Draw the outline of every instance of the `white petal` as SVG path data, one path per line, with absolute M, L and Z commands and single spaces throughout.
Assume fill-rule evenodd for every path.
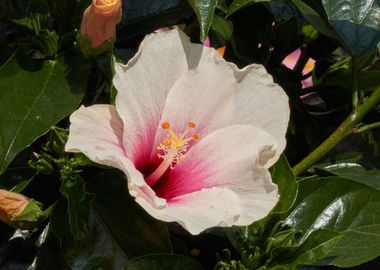
M 137 54 L 129 61 L 127 65 L 115 64 L 115 76 L 113 82 L 118 92 L 116 99 L 116 105 L 118 112 L 124 123 L 124 144 L 126 151 L 131 157 L 134 163 L 138 165 L 141 161 L 149 159 L 154 140 L 155 135 L 167 96 L 174 83 L 189 70 L 204 62 L 214 62 L 217 57 L 221 60 L 221 56 L 212 49 L 206 48 L 200 44 L 192 44 L 184 33 L 176 29 L 170 31 L 148 35 L 141 44 Z
M 69 152 L 82 152 L 93 161 L 97 163 L 115 167 L 120 167 L 120 160 L 127 159 L 122 142 L 123 128 L 123 124 L 116 111 L 115 107 L 111 105 L 92 105 L 94 106 L 86 107 L 82 106 L 70 116 L 70 123 L 71 121 L 68 140 L 64 149 Z
M 170 191 L 172 197 L 179 196 L 184 193 L 190 193 L 203 188 L 220 187 L 227 188 L 235 192 L 239 198 L 242 209 L 239 218 L 235 224 L 240 225 L 248 225 L 254 221 L 262 218 L 269 213 L 269 212 L 278 201 L 277 186 L 272 183 L 270 175 L 267 170 L 261 165 L 267 163 L 267 159 L 275 156 L 276 142 L 268 133 L 261 129 L 256 127 L 244 125 L 235 125 L 216 131 L 202 139 L 199 143 L 189 150 L 184 161 L 176 166 L 171 172 L 168 178 L 167 186 L 162 188 Z
M 235 124 L 248 124 L 263 128 L 275 138 L 278 144 L 278 150 L 277 155 L 280 155 L 286 145 L 285 134 L 289 118 L 288 98 L 282 89 L 274 83 L 272 77 L 266 72 L 264 67 L 259 65 L 252 65 L 241 70 L 232 64 L 218 59 L 211 63 L 203 63 L 195 69 L 188 72 L 175 83 L 167 98 L 161 122 L 168 121 L 176 131 L 180 132 L 185 129 L 189 120 L 194 122 L 199 126 L 195 130 L 200 136 L 204 136 L 220 128 Z M 155 147 L 165 135 L 165 130 L 159 130 L 154 145 Z M 269 167 L 277 160 L 277 156 L 265 166 Z M 152 155 L 156 154 L 153 148 Z
M 231 226 L 236 220 L 241 212 L 239 199 L 235 193 L 228 189 L 224 188 L 212 188 L 208 189 L 203 189 L 199 191 L 177 197 L 174 201 L 168 203 L 166 207 L 159 209 L 153 208 L 143 200 L 137 199 L 136 201 L 155 218 L 168 222 L 175 221 L 182 225 L 187 230 L 192 234 L 198 234 L 207 228 L 218 226 Z
M 129 61 L 127 65 L 115 64 L 115 76 L 113 82 L 118 92 L 116 99 L 116 107 L 124 123 L 125 128 L 124 135 L 124 145 L 127 152 L 132 158 L 135 164 L 148 159 L 153 142 L 155 133 L 160 119 L 167 95 L 172 86 L 180 77 L 194 65 L 193 61 L 202 55 L 203 47 L 200 45 L 192 45 L 189 41 L 187 36 L 180 31 L 176 30 L 148 35 L 141 44 L 137 54 Z M 192 51 L 191 55 L 188 50 Z
M 126 154 L 122 144 L 123 124 L 116 111 L 115 107 L 111 105 L 94 105 L 89 107 L 82 106 L 70 116 L 71 126 L 70 124 L 69 136 L 65 148 L 66 152 L 81 152 L 94 162 L 105 165 L 117 168 L 123 171 L 127 177 L 131 195 L 141 197 L 148 201 L 153 205 L 157 207 L 163 204 L 165 200 L 156 197 L 153 190 L 146 184 L 142 174 L 136 169 L 131 161 Z

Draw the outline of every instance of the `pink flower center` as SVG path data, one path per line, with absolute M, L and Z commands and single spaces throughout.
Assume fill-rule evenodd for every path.
M 151 186 L 155 185 L 168 169 L 173 169 L 175 165 L 181 162 L 184 158 L 189 146 L 188 142 L 192 140 L 196 140 L 200 137 L 195 133 L 190 136 L 187 136 L 188 132 L 196 127 L 195 122 L 189 122 L 186 129 L 181 133 L 175 131 L 170 128 L 170 125 L 167 121 L 161 124 L 161 128 L 168 131 L 168 135 L 163 138 L 161 142 L 157 147 L 157 149 L 160 153 L 157 154 L 158 158 L 163 159 L 163 160 L 153 173 L 145 179 L 147 184 Z

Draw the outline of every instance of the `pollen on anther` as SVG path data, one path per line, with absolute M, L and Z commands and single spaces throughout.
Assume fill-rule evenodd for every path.
M 199 135 L 198 134 L 194 134 L 193 133 L 192 138 L 195 140 L 199 139 Z
M 162 123 L 161 127 L 164 129 L 169 129 L 170 128 L 170 124 L 167 122 L 163 122 L 165 123 Z
M 169 146 L 173 143 L 172 142 L 170 139 L 166 139 L 168 140 L 165 140 L 165 144 Z
M 196 126 L 194 122 L 189 122 L 188 125 L 189 128 L 195 128 Z

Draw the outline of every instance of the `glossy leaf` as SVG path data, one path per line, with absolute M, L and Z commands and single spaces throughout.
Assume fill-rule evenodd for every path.
M 285 212 L 289 210 L 293 204 L 296 198 L 298 189 L 298 183 L 296 182 L 296 178 L 292 172 L 291 168 L 283 154 L 276 163 L 271 169 L 271 173 L 273 181 L 277 184 L 279 188 L 280 200 L 272 211 L 274 213 L 278 213 Z
M 42 61 L 24 59 L 21 55 L 15 54 L 0 68 L 0 101 L 1 105 L 0 110 L 0 175 L 18 153 L 39 137 L 47 132 L 51 126 L 57 123 L 76 109 L 84 94 L 84 89 L 87 82 L 88 67 L 79 62 L 71 63 L 65 63 L 64 59 Z M 81 69 L 80 73 L 74 70 L 77 68 Z
M 380 7 L 378 1 L 358 0 L 322 0 L 323 5 L 327 15 L 331 23 L 351 50 L 352 54 L 360 55 L 376 47 L 378 42 L 380 41 Z
M 189 257 L 184 256 L 180 255 L 164 254 L 155 254 L 153 255 L 149 255 L 135 258 L 129 261 L 125 270 L 141 270 L 145 269 L 154 270 L 203 270 L 204 268 L 198 263 Z
M 167 231 L 166 224 L 151 217 L 139 206 L 134 201 L 129 194 L 125 177 L 121 172 L 111 170 L 100 174 L 93 178 L 88 184 L 88 190 L 96 194 L 96 198 L 93 203 L 97 213 L 108 229 L 110 233 L 123 251 L 130 257 L 140 256 L 149 253 L 171 253 L 171 245 L 169 239 L 169 235 Z
M 347 162 L 345 163 L 339 163 L 327 166 L 323 168 L 323 169 L 332 174 L 343 178 L 363 184 L 368 186 L 379 191 L 380 191 L 380 170 L 374 169 L 368 171 L 360 165 L 356 163 L 351 163 Z
M 338 177 L 327 177 L 323 178 L 313 177 L 311 178 L 302 180 L 300 183 L 299 195 L 295 205 L 285 221 L 286 224 L 302 232 L 300 241 L 304 241 L 313 233 L 321 229 L 325 229 L 342 233 L 343 237 L 337 245 L 339 256 L 334 259 L 338 262 L 347 261 L 346 267 L 351 266 L 365 262 L 370 258 L 374 258 L 380 254 L 378 247 L 378 239 L 376 235 L 372 238 L 368 237 L 366 242 L 367 246 L 351 245 L 349 249 L 345 243 L 355 243 L 361 240 L 361 234 L 356 232 L 365 231 L 368 226 L 374 226 L 376 227 L 380 225 L 380 193 L 379 191 L 364 185 Z M 325 262 L 331 264 L 335 264 L 334 261 L 329 260 Z M 336 251 L 332 251 L 326 258 L 328 258 Z
M 188 0 L 189 3 L 192 7 L 198 19 L 200 26 L 200 40 L 203 42 L 207 35 L 212 22 L 215 9 L 218 2 L 218 0 Z
M 235 12 L 249 5 L 262 2 L 268 2 L 271 0 L 234 0 L 229 7 L 227 12 L 227 16 L 229 16 Z

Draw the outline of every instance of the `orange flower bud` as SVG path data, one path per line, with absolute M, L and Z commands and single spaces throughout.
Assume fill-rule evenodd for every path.
M 92 4 L 85 10 L 82 19 L 80 33 L 84 36 L 88 36 L 91 40 L 91 45 L 93 49 L 101 45 L 115 36 L 115 31 L 116 25 L 120 22 L 121 18 L 121 10 L 122 4 L 121 0 L 92 0 Z
M 0 218 L 1 220 L 9 225 L 12 225 L 12 219 L 17 216 L 24 211 L 29 202 L 27 198 L 19 194 L 12 192 L 10 192 L 6 190 L 0 189 Z

